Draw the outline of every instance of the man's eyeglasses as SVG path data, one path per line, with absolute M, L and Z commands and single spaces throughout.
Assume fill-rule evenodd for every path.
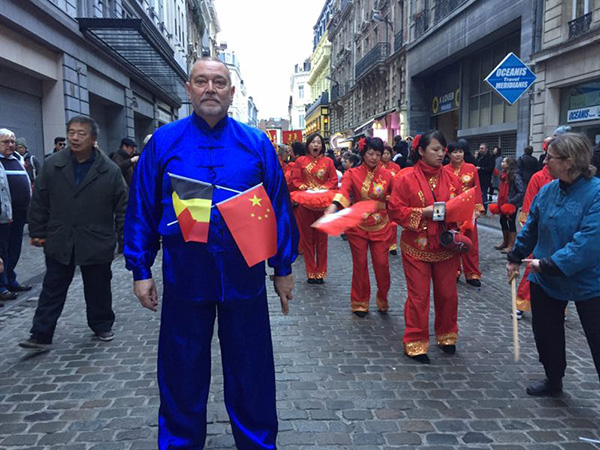
M 14 144 L 17 142 L 13 139 L 8 139 L 6 140 L 1 140 L 0 143 L 5 144 Z

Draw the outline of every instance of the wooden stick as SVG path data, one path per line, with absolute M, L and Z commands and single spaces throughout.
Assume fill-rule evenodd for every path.
M 517 308 L 517 276 L 513 276 L 510 281 L 511 283 L 512 305 L 512 313 L 513 335 L 513 342 L 514 358 L 515 362 L 520 360 L 520 355 L 519 338 L 518 331 Z

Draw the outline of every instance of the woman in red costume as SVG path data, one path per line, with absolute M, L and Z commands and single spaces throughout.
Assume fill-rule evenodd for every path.
M 482 197 L 477 168 L 472 164 L 465 162 L 464 151 L 458 142 L 453 142 L 448 145 L 448 154 L 450 158 L 450 163 L 443 168 L 458 177 L 462 185 L 462 192 L 466 191 L 475 187 L 475 195 L 477 199 L 481 199 Z M 472 244 L 469 252 L 465 253 L 461 253 L 460 258 L 467 283 L 476 287 L 481 287 L 481 273 L 479 267 L 479 255 L 477 226 L 475 221 L 474 226 L 465 232 L 466 236 L 471 240 Z M 482 202 L 475 205 L 475 214 L 477 217 L 485 212 Z M 460 278 L 460 264 L 457 277 Z
M 400 166 L 392 161 L 393 156 L 393 149 L 389 146 L 385 146 L 383 154 L 381 158 L 381 164 L 383 168 L 391 172 L 392 176 L 394 176 L 399 173 L 402 169 Z M 397 225 L 391 223 L 390 241 L 389 252 L 390 254 L 395 255 L 397 254 Z
M 337 188 L 338 180 L 334 164 L 330 158 L 324 156 L 324 142 L 322 136 L 316 132 L 307 137 L 305 148 L 307 154 L 297 159 L 292 170 L 291 183 L 291 189 L 304 191 L 313 190 L 333 190 Z M 317 220 L 323 215 L 323 210 L 314 210 L 298 204 L 296 217 L 299 226 L 307 276 L 309 284 L 323 284 L 327 273 L 327 235 L 311 226 Z
M 326 214 L 333 213 L 340 209 L 350 206 L 352 199 L 354 203 L 367 200 L 375 200 L 378 204 L 378 210 L 363 218 L 362 223 L 356 227 L 349 229 L 345 232 L 351 249 L 353 266 L 351 297 L 351 309 L 354 314 L 363 318 L 369 312 L 370 294 L 370 279 L 368 269 L 368 251 L 370 247 L 372 263 L 377 283 L 377 291 L 376 302 L 378 309 L 381 313 L 386 313 L 388 309 L 388 293 L 390 286 L 390 278 L 388 254 L 391 227 L 386 209 L 387 201 L 391 192 L 392 178 L 391 172 L 383 168 L 380 163 L 384 147 L 383 141 L 378 138 L 369 139 L 361 150 L 363 162 L 360 166 L 347 170 L 343 176 L 341 190 L 335 195 L 332 205 L 326 210 Z
M 443 221 L 433 221 L 434 202 L 445 202 L 461 192 L 461 183 L 455 175 L 443 169 L 442 163 L 446 152 L 446 141 L 442 133 L 436 131 L 420 136 L 413 159 L 416 163 L 413 168 L 404 175 L 395 178 L 388 208 L 389 217 L 403 227 L 401 238 L 401 249 L 408 294 L 404 310 L 406 326 L 403 339 L 405 354 L 421 363 L 428 364 L 429 327 L 430 286 L 433 279 L 433 292 L 435 311 L 435 330 L 437 343 L 445 353 L 455 354 L 458 335 L 457 315 L 458 303 L 456 276 L 459 264 L 459 257 L 457 253 L 442 246 L 440 242 L 440 237 L 445 228 Z
M 543 159 L 543 169 L 533 174 L 527 187 L 520 215 L 518 219 L 522 227 L 527 219 L 530 209 L 533 200 L 542 187 L 554 180 L 547 167 L 547 160 Z M 531 311 L 530 296 L 530 285 L 527 279 L 530 272 L 530 266 L 528 263 L 518 287 L 517 296 L 517 319 L 522 319 L 524 312 Z M 542 147 L 545 153 L 547 148 L 553 137 L 548 137 L 543 142 Z

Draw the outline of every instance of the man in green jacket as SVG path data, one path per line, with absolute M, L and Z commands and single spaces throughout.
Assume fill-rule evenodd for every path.
M 112 328 L 115 317 L 112 306 L 111 280 L 112 276 L 111 267 L 118 235 L 122 234 L 128 192 L 119 168 L 97 148 L 98 125 L 92 118 L 77 115 L 67 123 L 69 147 L 47 158 L 36 181 L 28 217 L 31 245 L 44 248 L 47 269 L 34 318 L 30 338 L 18 344 L 23 348 L 45 350 L 50 348 L 56 325 L 64 306 L 68 289 L 73 278 L 76 266 L 80 266 L 83 280 L 88 325 L 101 341 L 110 341 L 115 337 Z

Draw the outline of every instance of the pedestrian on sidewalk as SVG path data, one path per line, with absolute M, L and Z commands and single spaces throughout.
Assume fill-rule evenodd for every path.
M 0 163 L 3 167 L 8 186 L 7 190 L 2 192 L 3 197 L 10 202 L 10 212 L 7 206 L 6 211 L 9 215 L 9 220 L 0 221 L 0 256 L 4 261 L 5 269 L 0 278 L 0 300 L 9 300 L 17 298 L 17 293 L 31 290 L 32 286 L 20 284 L 17 279 L 16 268 L 20 258 L 23 238 L 23 232 L 27 217 L 27 212 L 31 199 L 31 182 L 20 157 L 15 155 L 16 141 L 14 133 L 3 127 L 0 131 Z
M 407 173 L 395 178 L 388 208 L 389 217 L 402 227 L 401 240 L 402 261 L 405 275 L 408 294 L 404 310 L 406 325 L 403 340 L 406 355 L 421 363 L 428 364 L 429 333 L 430 286 L 433 280 L 435 315 L 435 331 L 437 343 L 446 354 L 455 354 L 458 337 L 458 326 L 457 321 L 458 299 L 456 280 L 459 264 L 459 257 L 457 253 L 441 245 L 441 236 L 445 229 L 445 225 L 438 217 L 434 218 L 434 203 L 447 201 L 461 192 L 462 187 L 459 180 L 454 174 L 444 170 L 442 164 L 446 151 L 447 144 L 444 135 L 437 130 L 420 136 L 413 145 L 415 149 L 412 159 L 416 163 Z
M 458 142 L 453 142 L 448 145 L 448 153 L 450 157 L 450 163 L 443 168 L 453 174 L 460 180 L 462 187 L 462 193 L 469 190 L 474 187 L 477 200 L 482 198 L 477 169 L 474 165 L 466 162 L 464 150 L 460 146 Z M 479 266 L 479 255 L 477 223 L 474 217 L 474 226 L 465 233 L 472 243 L 469 252 L 460 254 L 460 262 L 457 275 L 457 281 L 460 277 L 461 273 L 461 263 L 465 276 L 466 282 L 471 285 L 477 287 L 481 287 L 481 272 Z M 478 202 L 475 206 L 474 214 L 478 217 L 486 212 L 482 203 Z
M 36 182 L 28 218 L 31 245 L 45 249 L 46 273 L 34 317 L 30 339 L 18 343 L 23 348 L 45 350 L 50 348 L 57 323 L 63 309 L 76 266 L 80 266 L 83 280 L 88 325 L 101 341 L 110 341 L 115 337 L 112 328 L 115 318 L 112 307 L 111 268 L 118 234 L 122 233 L 127 199 L 127 188 L 119 169 L 106 155 L 95 146 L 98 136 L 98 125 L 93 119 L 83 116 L 74 116 L 67 124 L 69 147 L 47 158 Z
M 119 150 L 112 154 L 111 157 L 112 161 L 120 168 L 124 179 L 128 186 L 130 186 L 134 170 L 139 158 L 139 154 L 134 153 L 137 145 L 133 139 L 127 138 L 122 138 Z
M 517 160 L 513 157 L 505 157 L 502 163 L 502 172 L 500 178 L 500 185 L 497 204 L 498 212 L 500 215 L 500 222 L 503 235 L 503 242 L 493 248 L 500 250 L 504 253 L 508 253 L 513 247 L 517 235 L 516 222 L 517 212 L 522 203 L 525 193 L 525 186 L 517 167 Z
M 291 180 L 292 190 L 305 191 L 330 190 L 337 190 L 338 184 L 338 179 L 335 167 L 332 160 L 324 156 L 325 143 L 320 133 L 313 133 L 307 137 L 305 146 L 306 155 L 298 158 L 293 169 Z M 300 204 L 297 211 L 297 216 L 304 246 L 302 250 L 304 258 L 308 284 L 323 284 L 327 274 L 327 254 L 328 238 L 326 234 L 311 225 L 322 216 L 325 208 L 315 208 L 309 204 L 304 205 Z
M 186 89 L 194 111 L 190 116 L 159 128 L 144 149 L 133 179 L 127 213 L 124 251 L 127 268 L 133 272 L 135 294 L 145 308 L 156 311 L 158 306 L 158 294 L 151 270 L 162 239 L 163 251 L 163 292 L 158 358 L 158 377 L 160 396 L 158 447 L 162 450 L 203 449 L 206 437 L 207 403 L 211 374 L 211 343 L 215 320 L 217 316 L 225 387 L 225 401 L 237 448 L 242 450 L 275 449 L 277 430 L 274 363 L 265 280 L 265 263 L 248 266 L 218 208 L 211 208 L 207 243 L 186 242 L 176 221 L 170 173 L 215 185 L 212 195 L 213 204 L 235 196 L 229 189 L 244 191 L 262 182 L 273 206 L 277 230 L 277 253 L 267 261 L 274 270 L 274 287 L 280 298 L 284 314 L 292 297 L 293 279 L 291 266 L 297 255 L 298 237 L 285 180 L 272 144 L 265 133 L 228 117 L 227 112 L 235 92 L 227 66 L 217 58 L 203 57 L 193 65 Z
M 21 137 L 16 139 L 16 152 L 20 155 L 22 163 L 26 170 L 33 187 L 34 184 L 40 169 L 40 164 L 36 157 L 35 157 L 29 152 L 27 144 L 26 139 Z
M 383 141 L 379 138 L 367 139 L 366 144 L 360 152 L 364 162 L 358 167 L 347 170 L 343 176 L 341 189 L 334 197 L 333 202 L 324 213 L 331 214 L 360 201 L 375 200 L 379 206 L 377 210 L 363 218 L 361 224 L 345 231 L 351 249 L 353 268 L 352 274 L 351 309 L 354 314 L 362 318 L 369 312 L 370 298 L 370 278 L 368 268 L 368 251 L 370 247 L 373 268 L 377 282 L 376 302 L 379 312 L 388 313 L 388 294 L 390 286 L 389 257 L 388 253 L 391 233 L 396 231 L 395 226 L 392 230 L 387 212 L 387 200 L 391 192 L 393 175 L 380 164 L 384 148 Z
M 480 145 L 475 164 L 478 170 L 479 179 L 482 193 L 482 202 L 486 212 L 487 210 L 487 205 L 489 201 L 488 197 L 488 193 L 495 165 L 495 159 L 491 152 L 489 151 L 487 143 L 481 143 Z
M 574 301 L 585 334 L 590 348 L 597 373 L 600 377 L 600 274 L 600 254 L 596 247 L 600 239 L 600 179 L 594 177 L 596 168 L 591 165 L 592 147 L 586 136 L 566 132 L 550 143 L 545 160 L 550 174 L 557 179 L 544 186 L 534 199 L 525 225 L 519 234 L 515 247 L 508 255 L 507 271 L 509 277 L 518 276 L 519 266 L 527 256 L 533 253 L 529 278 L 531 290 L 532 325 L 540 362 L 544 367 L 546 378 L 527 387 L 527 394 L 535 396 L 551 396 L 560 394 L 566 367 L 564 317 L 564 311 L 569 301 Z

